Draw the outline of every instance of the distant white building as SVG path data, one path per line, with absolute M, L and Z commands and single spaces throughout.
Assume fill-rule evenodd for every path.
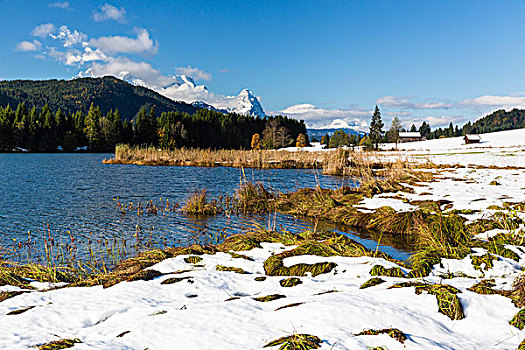
M 426 140 L 426 138 L 422 136 L 420 132 L 400 132 L 399 135 L 399 143 L 411 142 L 418 141 L 422 141 Z
M 466 144 L 476 143 L 480 143 L 481 139 L 479 135 L 475 134 L 467 134 L 464 136 L 464 140 Z

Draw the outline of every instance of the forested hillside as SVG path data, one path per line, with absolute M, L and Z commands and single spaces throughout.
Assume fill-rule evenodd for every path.
M 446 137 L 456 137 L 468 134 L 480 134 L 507 130 L 525 128 L 525 110 L 521 109 L 513 109 L 509 111 L 501 110 L 495 111 L 481 118 L 474 122 L 468 122 L 462 126 L 454 125 L 451 122 L 447 128 L 437 128 L 432 130 L 429 124 L 425 122 L 417 129 L 415 125 L 406 131 L 419 131 L 421 135 L 429 139 L 434 139 Z
M 41 108 L 34 107 L 28 108 L 25 102 L 13 109 L 9 105 L 4 108 L 0 106 L 0 151 L 10 151 L 18 147 L 36 152 L 74 151 L 79 147 L 87 146 L 88 150 L 95 151 L 113 152 L 116 144 L 121 143 L 136 145 L 152 145 L 170 149 L 180 147 L 217 148 L 277 148 L 292 145 L 300 134 L 306 134 L 305 122 L 280 116 L 263 118 L 232 113 L 228 114 L 207 110 L 198 110 L 193 114 L 172 111 L 159 113 L 155 107 L 147 108 L 147 104 L 141 108 L 131 121 L 122 118 L 118 109 L 110 110 L 104 114 L 99 107 L 92 104 L 86 114 L 81 110 L 68 114 L 59 109 L 53 109 L 46 105 Z
M 14 109 L 20 103 L 24 102 L 29 110 L 33 107 L 42 108 L 47 104 L 52 111 L 60 110 L 68 115 L 80 111 L 86 114 L 92 104 L 99 107 L 102 114 L 106 114 L 111 110 L 119 109 L 122 119 L 131 120 L 142 106 L 154 107 L 158 113 L 172 111 L 185 112 L 193 115 L 198 108 L 183 102 L 175 102 L 147 88 L 132 85 L 116 78 L 110 76 L 101 78 L 82 78 L 70 80 L 46 80 L 40 81 L 22 80 L 0 81 L 0 106 L 4 107 L 8 104 Z
M 470 133 L 477 133 L 475 134 L 500 131 L 521 128 L 525 128 L 525 110 L 521 109 L 514 109 L 510 111 L 498 110 L 478 120 L 471 124 L 470 122 L 463 127 Z

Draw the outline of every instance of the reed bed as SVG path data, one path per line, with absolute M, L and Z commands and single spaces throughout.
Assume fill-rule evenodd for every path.
M 245 168 L 276 169 L 322 169 L 323 173 L 331 175 L 360 176 L 368 175 L 377 170 L 384 170 L 383 176 L 389 177 L 394 175 L 388 173 L 416 167 L 430 167 L 431 165 L 413 161 L 405 157 L 395 157 L 378 152 L 353 151 L 346 149 L 336 149 L 318 152 L 300 151 L 293 152 L 278 150 L 239 150 L 184 148 L 171 150 L 152 147 L 143 147 L 124 145 L 116 145 L 114 158 L 102 160 L 106 164 L 129 164 L 159 166 L 199 166 L 214 167 L 219 166 Z

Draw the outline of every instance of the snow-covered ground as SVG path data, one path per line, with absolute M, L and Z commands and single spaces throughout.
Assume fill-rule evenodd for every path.
M 456 137 L 398 144 L 398 149 L 402 152 L 394 152 L 395 155 L 403 154 L 409 157 L 417 157 L 421 159 L 428 159 L 437 164 L 464 165 L 475 165 L 505 167 L 509 166 L 514 167 L 525 167 L 525 129 L 511 130 L 491 133 L 481 134 L 481 142 L 476 144 L 465 144 L 463 137 Z M 380 147 L 385 150 L 390 150 L 396 146 L 393 144 L 385 144 Z
M 338 266 L 330 273 L 300 278 L 303 283 L 293 287 L 282 287 L 279 282 L 283 277 L 266 276 L 265 281 L 255 281 L 256 277 L 264 276 L 263 262 L 272 255 L 290 247 L 267 243 L 263 247 L 240 253 L 255 259 L 250 261 L 225 254 L 205 255 L 198 266 L 184 262 L 183 256 L 165 260 L 150 268 L 166 274 L 149 281 L 123 282 L 105 289 L 101 286 L 66 288 L 47 291 L 31 291 L 0 302 L 0 349 L 23 349 L 63 338 L 77 338 L 83 342 L 75 345 L 75 349 L 259 349 L 272 340 L 296 333 L 305 333 L 317 336 L 322 340 L 321 349 L 364 349 L 380 346 L 390 349 L 515 349 L 525 337 L 525 333 L 507 323 L 519 311 L 508 298 L 498 295 L 482 295 L 466 290 L 484 278 L 494 278 L 497 289 L 510 289 L 513 281 L 521 272 L 525 259 L 522 248 L 509 247 L 521 257 L 519 263 L 499 256 L 493 267 L 485 271 L 474 270 L 470 256 L 462 260 L 447 259 L 436 265 L 426 282 L 451 284 L 461 291 L 458 295 L 466 317 L 461 320 L 452 320 L 438 311 L 436 297 L 425 293 L 416 295 L 413 287 L 387 289 L 395 283 L 408 280 L 404 278 L 381 277 L 386 283 L 364 289 L 358 288 L 371 277 L 369 272 L 376 263 L 390 268 L 396 264 L 379 258 L 363 257 L 356 258 L 338 257 L 295 256 L 284 260 L 286 266 L 298 263 L 335 262 Z M 427 157 L 437 164 L 461 164 L 465 168 L 432 169 L 436 181 L 413 185 L 414 193 L 401 192 L 377 195 L 358 204 L 360 210 L 370 210 L 387 205 L 399 211 L 415 210 L 415 206 L 407 202 L 414 200 L 448 200 L 454 209 L 470 209 L 479 211 L 467 216 L 470 220 L 489 215 L 505 202 L 525 202 L 525 129 L 482 135 L 482 144 L 464 145 L 461 138 L 456 138 L 401 144 L 394 156 Z M 386 335 L 354 335 L 366 329 L 399 328 L 409 338 L 402 344 Z M 249 273 L 245 274 L 215 270 L 216 265 L 239 267 Z M 261 303 L 253 298 L 279 293 L 286 298 Z M 471 277 L 441 279 L 440 274 L 460 272 Z M 181 281 L 171 284 L 160 284 L 171 277 L 185 277 Z M 16 315 L 6 315 L 11 311 L 33 306 L 30 310 Z M 498 169 L 481 168 L 475 165 L 495 165 Z M 17 287 L 3 286 L 0 290 L 17 290 Z M 478 248 L 473 254 L 482 255 L 485 251 Z M 479 236 L 488 237 L 498 232 L 488 232 Z M 294 302 L 300 305 L 279 309 Z M 507 165 L 518 168 L 501 169 Z M 178 270 L 191 270 L 175 274 Z
M 507 323 L 518 312 L 509 299 L 498 295 L 482 295 L 465 290 L 481 280 L 482 272 L 474 269 L 469 258 L 447 261 L 425 280 L 432 283 L 448 283 L 460 289 L 459 297 L 466 316 L 463 320 L 452 320 L 439 312 L 435 296 L 424 293 L 416 295 L 413 287 L 388 289 L 391 285 L 407 280 L 403 278 L 381 277 L 386 283 L 364 289 L 358 288 L 371 277 L 369 272 L 375 264 L 393 268 L 394 263 L 377 258 L 363 257 L 359 258 L 300 256 L 285 259 L 285 266 L 299 263 L 334 262 L 338 265 L 331 273 L 310 277 L 301 277 L 302 284 L 292 287 L 282 287 L 278 282 L 285 277 L 268 277 L 262 282 L 254 278 L 264 276 L 263 261 L 272 254 L 286 249 L 280 244 L 263 243 L 263 247 L 241 253 L 254 258 L 254 262 L 224 254 L 204 255 L 199 267 L 184 262 L 183 256 L 165 260 L 150 268 L 167 274 L 150 281 L 123 282 L 107 289 L 96 287 L 67 288 L 43 292 L 28 292 L 0 303 L 0 345 L 2 349 L 22 349 L 62 338 L 77 338 L 84 342 L 75 345 L 75 349 L 259 349 L 272 340 L 296 333 L 313 334 L 322 340 L 321 349 L 365 349 L 382 345 L 389 349 L 515 349 L 525 334 Z M 484 275 L 495 279 L 498 287 L 508 289 L 510 278 L 518 275 L 521 266 L 512 260 L 501 258 Z M 391 327 L 400 329 L 409 338 L 402 344 L 386 335 L 355 336 L 365 329 L 382 329 Z M 438 274 L 459 271 L 477 278 L 456 278 L 442 281 Z M 249 274 L 215 271 L 217 264 L 242 268 Z M 266 302 L 257 301 L 253 298 L 279 293 L 286 298 Z M 29 306 L 35 307 L 18 315 L 5 315 L 11 311 Z M 180 282 L 162 285 L 163 281 L 173 277 L 185 277 Z M 172 272 L 187 269 L 191 271 L 179 274 Z M 293 303 L 302 304 L 277 310 Z
M 434 173 L 435 181 L 411 186 L 414 190 L 414 194 L 404 192 L 380 194 L 364 201 L 362 207 L 377 208 L 386 205 L 400 211 L 415 209 L 409 206 L 405 201 L 420 200 L 448 200 L 452 206 L 451 210 L 480 210 L 474 215 L 469 215 L 470 220 L 488 215 L 492 213 L 489 207 L 497 206 L 501 207 L 506 202 L 525 202 L 525 129 L 514 130 L 491 133 L 481 135 L 482 143 L 466 145 L 461 137 L 398 144 L 399 152 L 381 152 L 382 156 L 397 158 L 404 157 L 410 160 L 429 160 L 436 164 L 453 166 L 448 169 L 430 169 Z M 382 147 L 389 150 L 394 144 L 387 144 Z M 464 167 L 454 167 L 459 165 Z

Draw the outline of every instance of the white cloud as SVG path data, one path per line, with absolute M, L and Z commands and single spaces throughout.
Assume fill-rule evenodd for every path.
M 137 39 L 123 36 L 107 36 L 89 40 L 91 45 L 101 50 L 107 54 L 112 55 L 119 53 L 138 54 L 156 54 L 158 50 L 158 43 L 153 42 L 148 31 L 145 29 L 136 29 L 137 33 Z
M 17 44 L 17 50 L 20 51 L 28 52 L 40 50 L 41 44 L 39 41 L 35 40 L 33 42 L 25 41 L 23 41 Z
M 113 20 L 123 22 L 126 14 L 126 11 L 124 7 L 118 8 L 107 3 L 106 3 L 100 7 L 98 12 L 94 12 L 92 17 L 94 21 L 98 21 Z
M 71 31 L 65 24 L 58 29 L 58 34 L 49 34 L 51 38 L 62 41 L 63 45 L 65 48 L 74 46 L 78 44 L 82 44 L 83 46 L 87 46 L 87 36 L 77 30 Z
M 372 116 L 372 111 L 362 108 L 356 106 L 349 109 L 324 109 L 312 104 L 300 104 L 291 106 L 279 111 L 273 111 L 268 114 L 280 114 L 289 116 L 298 119 L 306 120 L 305 121 L 310 128 L 331 128 L 346 127 L 361 131 L 367 131 L 368 120 Z
M 183 101 L 189 103 L 197 101 L 203 101 L 217 108 L 222 109 L 232 108 L 234 105 L 238 106 L 239 99 L 243 97 L 233 96 L 226 96 L 212 93 L 203 85 L 197 85 L 191 77 L 176 75 L 166 76 L 146 62 L 136 62 L 124 57 L 110 58 L 105 62 L 92 62 L 91 67 L 84 71 L 79 73 L 76 77 L 99 77 L 111 75 L 135 84 L 147 87 L 175 101 Z
M 74 52 L 69 51 L 65 53 L 65 56 L 61 58 L 64 64 L 69 65 L 74 65 L 81 64 L 94 61 L 104 61 L 109 59 L 104 53 L 99 50 L 94 50 L 89 47 L 85 47 L 83 52 L 76 51 Z
M 187 67 L 176 67 L 175 70 L 180 74 L 188 75 L 197 80 L 202 80 L 209 81 L 212 79 L 212 75 L 196 67 L 192 67 L 188 65 Z
M 59 2 L 54 2 L 48 5 L 48 7 L 53 8 L 67 9 L 71 9 L 70 5 L 68 1 L 57 1 Z
M 79 73 L 78 77 L 100 77 L 110 75 L 121 79 L 128 80 L 136 79 L 138 83 L 140 81 L 147 85 L 156 88 L 160 88 L 173 83 L 173 79 L 162 75 L 159 71 L 153 68 L 149 63 L 143 62 L 134 62 L 127 58 L 123 57 L 112 58 L 107 58 L 107 62 L 93 62 L 90 68 L 89 68 L 83 72 Z
M 426 122 L 433 128 L 444 127 L 448 127 L 451 122 L 455 125 L 464 122 L 464 116 L 427 116 L 425 117 L 418 117 L 406 119 L 402 119 L 403 126 L 407 129 L 409 129 L 413 123 L 418 127 L 424 122 Z
M 42 24 L 34 28 L 31 33 L 34 36 L 43 38 L 55 32 L 56 28 L 54 24 L 48 23 L 46 24 Z
M 410 100 L 406 97 L 385 96 L 376 100 L 376 104 L 385 107 L 404 109 L 449 109 L 454 107 L 453 103 L 432 101 L 428 102 L 415 102 Z
M 471 99 L 464 100 L 458 103 L 460 106 L 471 107 L 488 107 L 505 109 L 520 108 L 525 108 L 525 96 L 517 96 L 513 94 L 508 96 L 500 96 L 486 95 Z

